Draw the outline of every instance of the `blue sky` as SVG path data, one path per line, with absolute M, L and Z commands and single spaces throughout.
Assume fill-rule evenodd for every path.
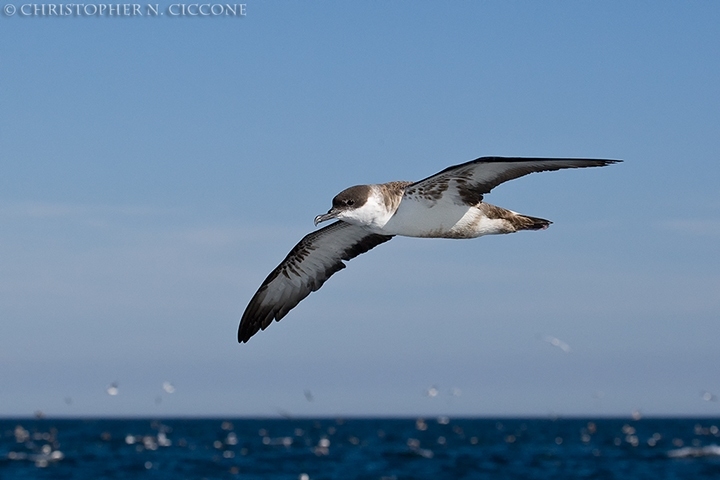
M 720 5 L 713 2 L 248 2 L 245 18 L 149 17 L 28 17 L 0 14 L 0 255 L 0 415 L 112 416 L 139 415 L 629 415 L 635 408 L 648 415 L 718 415 L 720 403 L 703 400 L 703 392 L 720 393 L 720 267 L 720 61 Z M 486 197 L 488 202 L 555 222 L 548 230 L 460 241 L 398 238 L 358 258 L 283 319 L 241 346 L 236 343 L 237 320 L 260 283 L 329 206 L 331 197 L 349 185 L 424 178 L 448 166 L 485 155 L 620 158 L 626 162 L 606 168 L 536 174 L 503 185 Z M 569 353 L 549 343 L 551 337 L 569 344 Z M 161 389 L 166 380 L 175 386 L 174 394 Z M 119 395 L 105 392 L 116 381 Z

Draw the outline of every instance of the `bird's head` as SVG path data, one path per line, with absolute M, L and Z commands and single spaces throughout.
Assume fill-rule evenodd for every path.
M 325 214 L 316 216 L 314 220 L 315 225 L 331 219 L 348 220 L 352 223 L 358 213 L 367 202 L 372 194 L 372 188 L 368 185 L 357 185 L 344 190 L 334 197 L 332 201 L 332 208 Z

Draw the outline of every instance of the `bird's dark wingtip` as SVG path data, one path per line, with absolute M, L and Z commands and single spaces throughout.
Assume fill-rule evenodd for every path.
M 250 329 L 241 321 L 240 325 L 238 329 L 238 336 L 237 334 L 238 343 L 247 343 L 250 338 L 255 334 L 257 330 L 253 331 Z

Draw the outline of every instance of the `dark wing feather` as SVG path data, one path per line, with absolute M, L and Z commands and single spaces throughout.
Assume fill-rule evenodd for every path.
M 468 205 L 474 205 L 482 201 L 483 195 L 488 193 L 495 187 L 504 182 L 535 172 L 550 171 L 569 168 L 598 167 L 620 162 L 619 160 L 565 158 L 527 158 L 497 157 L 482 157 L 465 163 L 449 167 L 436 174 L 409 185 L 406 189 L 405 196 L 419 196 L 430 199 L 437 198 L 449 188 L 457 191 L 456 201 Z
M 287 256 L 269 275 L 252 298 L 241 319 L 238 332 L 238 342 L 246 342 L 261 329 L 265 329 L 274 320 L 278 321 L 300 302 L 312 292 L 318 290 L 329 277 L 345 267 L 343 260 L 347 261 L 391 239 L 391 236 L 370 233 L 363 228 L 340 221 L 306 235 L 290 252 Z

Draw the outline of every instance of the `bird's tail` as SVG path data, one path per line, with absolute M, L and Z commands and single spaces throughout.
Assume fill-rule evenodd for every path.
M 540 230 L 548 228 L 552 222 L 548 220 L 540 218 L 528 216 L 520 214 L 516 214 L 515 218 L 512 220 L 517 230 Z

